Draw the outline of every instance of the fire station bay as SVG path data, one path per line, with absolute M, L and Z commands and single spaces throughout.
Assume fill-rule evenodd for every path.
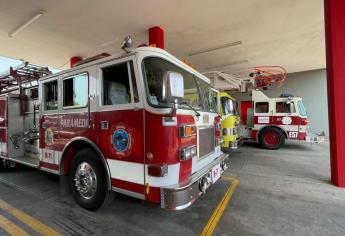
M 212 236 L 248 235 L 345 235 L 345 142 L 342 136 L 345 132 L 345 71 L 345 2 L 341 0 L 265 0 L 237 1 L 233 0 L 147 1 L 72 1 L 0 0 L 0 236 L 121 235 L 192 235 Z

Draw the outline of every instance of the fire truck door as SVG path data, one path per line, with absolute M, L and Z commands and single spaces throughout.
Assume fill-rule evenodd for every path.
M 54 152 L 54 150 L 58 150 L 61 148 L 59 142 L 59 124 L 60 126 L 59 105 L 58 99 L 59 97 L 59 82 L 57 77 L 50 79 L 42 82 L 42 86 L 40 86 L 40 92 L 41 96 L 40 107 L 41 114 L 40 121 L 40 143 L 39 145 L 42 151 L 41 158 L 41 166 L 50 168 L 53 164 L 57 166 L 58 160 L 57 153 Z
M 99 146 L 106 157 L 108 162 L 112 180 L 112 185 L 114 189 L 119 191 L 123 190 L 144 196 L 144 143 L 143 139 L 144 135 L 144 113 L 142 99 L 138 92 L 138 86 L 139 82 L 136 69 L 133 67 L 135 58 L 133 57 L 128 60 L 128 58 L 100 65 L 99 70 L 100 75 L 99 84 L 99 91 L 102 95 L 100 101 L 100 111 L 98 116 L 99 128 Z

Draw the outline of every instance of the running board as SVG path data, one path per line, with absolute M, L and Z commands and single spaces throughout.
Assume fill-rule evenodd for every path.
M 38 168 L 39 164 L 39 159 L 37 158 L 29 157 L 21 156 L 23 157 L 9 158 L 4 156 L 0 156 L 2 158 L 6 160 L 12 161 L 18 163 L 32 167 Z

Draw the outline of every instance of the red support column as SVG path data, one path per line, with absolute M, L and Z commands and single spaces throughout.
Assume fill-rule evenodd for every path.
M 164 30 L 158 26 L 156 26 L 149 29 L 149 45 L 156 45 L 156 47 L 164 49 Z
M 70 60 L 70 66 L 71 68 L 75 66 L 75 64 L 83 60 L 82 59 L 82 58 L 78 56 L 73 56 L 75 57 L 71 57 Z
M 329 124 L 331 167 L 331 180 L 336 186 L 345 187 L 345 0 L 324 0 L 325 12 L 326 53 L 327 65 L 327 78 L 328 100 Z

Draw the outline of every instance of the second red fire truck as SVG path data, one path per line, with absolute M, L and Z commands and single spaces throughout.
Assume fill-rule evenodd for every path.
M 268 149 L 278 149 L 284 144 L 286 139 L 304 141 L 311 143 L 318 143 L 324 141 L 324 133 L 316 134 L 308 132 L 308 119 L 306 110 L 304 106 L 302 98 L 287 94 L 283 94 L 277 98 L 269 98 L 263 92 L 257 89 L 266 89 L 276 83 L 281 84 L 285 81 L 287 72 L 283 67 L 277 66 L 264 66 L 260 67 L 255 67 L 243 73 L 232 74 L 214 71 L 205 73 L 212 81 L 215 88 L 224 91 L 238 91 L 244 93 L 251 92 L 251 101 L 240 101 L 240 116 L 241 124 L 238 128 L 238 132 L 224 132 L 229 129 L 223 129 L 223 135 L 228 136 L 239 133 L 240 140 L 254 140 L 258 141 L 261 147 Z M 221 98 L 230 96 L 223 92 Z M 222 119 L 228 119 L 224 115 Z M 229 105 L 224 103 L 223 106 Z
M 258 141 L 261 147 L 269 149 L 278 149 L 284 144 L 286 139 L 293 140 L 304 141 L 312 143 L 316 143 L 323 142 L 325 136 L 318 134 L 313 134 L 308 131 L 308 123 L 309 123 L 306 110 L 304 106 L 302 98 L 287 94 L 283 94 L 278 98 L 268 98 L 262 91 L 256 90 L 252 90 L 252 101 L 241 101 L 240 107 L 241 115 L 240 113 L 242 126 L 240 127 L 241 137 L 245 139 L 252 139 Z
M 122 193 L 141 199 L 160 204 L 162 208 L 174 210 L 186 208 L 194 202 L 210 186 L 217 181 L 227 167 L 225 161 L 227 156 L 221 152 L 220 119 L 217 113 L 217 108 L 211 95 L 211 88 L 209 79 L 194 70 L 164 50 L 151 47 L 140 47 L 120 56 L 110 56 L 100 59 L 82 63 L 72 68 L 59 73 L 45 76 L 38 80 L 38 84 L 23 80 L 25 75 L 15 74 L 20 71 L 11 70 L 11 74 L 1 77 L 10 80 L 17 79 L 17 90 L 12 91 L 4 89 L 0 101 L 0 143 L 2 166 L 12 163 L 20 163 L 59 175 L 68 175 L 71 189 L 76 202 L 86 209 L 95 210 L 101 206 L 110 191 Z

